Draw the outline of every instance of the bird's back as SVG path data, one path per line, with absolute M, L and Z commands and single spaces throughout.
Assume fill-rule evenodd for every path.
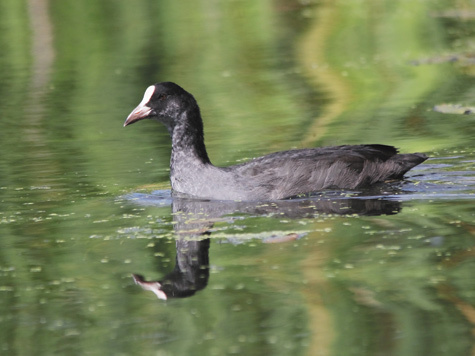
M 401 179 L 406 172 L 426 159 L 425 155 L 417 153 L 413 154 L 399 154 L 395 147 L 383 145 L 356 145 L 352 146 L 340 146 L 286 151 L 270 154 L 239 165 L 228 167 L 229 171 L 234 173 L 238 180 L 240 186 L 247 187 L 248 195 L 259 199 L 265 198 L 273 200 L 331 188 L 353 189 L 367 186 L 390 179 Z

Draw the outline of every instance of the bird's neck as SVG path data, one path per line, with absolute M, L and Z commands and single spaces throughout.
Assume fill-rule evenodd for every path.
M 179 122 L 170 132 L 172 141 L 171 166 L 185 164 L 192 162 L 195 164 L 210 164 L 210 162 L 204 142 L 204 137 L 202 120 L 199 112 L 185 112 L 181 115 L 185 115 Z

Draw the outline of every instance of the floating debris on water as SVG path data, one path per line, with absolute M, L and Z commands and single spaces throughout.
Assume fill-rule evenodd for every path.
M 439 105 L 435 105 L 433 109 L 434 111 L 446 114 L 455 114 L 464 115 L 475 114 L 475 106 L 466 106 L 459 104 L 441 104 Z

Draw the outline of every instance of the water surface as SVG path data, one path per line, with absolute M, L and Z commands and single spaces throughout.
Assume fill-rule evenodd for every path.
M 0 202 L 0 353 L 7 355 L 143 355 L 227 355 L 471 355 L 474 351 L 475 303 L 474 254 L 475 134 L 474 116 L 458 108 L 473 107 L 473 58 L 474 9 L 470 2 L 457 5 L 450 1 L 332 1 L 153 1 L 24 1 L 4 1 L 0 6 L 0 108 L 4 122 L 0 134 Z M 279 150 L 337 144 L 382 143 L 397 146 L 403 152 L 424 152 L 432 158 L 409 173 L 406 181 L 363 191 L 331 191 L 289 201 L 245 203 L 173 199 L 168 184 L 170 143 L 166 130 L 156 122 L 143 122 L 123 129 L 122 123 L 153 81 L 175 81 L 195 95 L 201 107 L 210 159 L 220 166 Z M 141 275 L 144 281 L 166 281 L 167 301 L 135 283 L 132 274 Z M 155 284 L 141 284 L 150 290 Z

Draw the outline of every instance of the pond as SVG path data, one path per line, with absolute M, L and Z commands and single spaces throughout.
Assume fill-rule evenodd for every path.
M 6 0 L 0 4 L 0 108 L 4 122 L 0 134 L 0 354 L 5 355 L 419 355 L 472 355 L 475 351 L 475 150 L 475 59 L 475 3 L 444 0 L 398 1 L 297 1 L 293 0 L 137 1 Z M 431 158 L 408 173 L 404 181 L 389 183 L 373 190 L 317 192 L 307 197 L 273 202 L 223 202 L 172 197 L 169 181 L 170 138 L 164 126 L 151 120 L 125 128 L 122 123 L 151 83 L 173 80 L 195 95 L 203 115 L 206 145 L 212 162 L 223 167 L 275 151 L 329 145 L 375 143 L 394 145 L 403 153 L 423 152 Z

